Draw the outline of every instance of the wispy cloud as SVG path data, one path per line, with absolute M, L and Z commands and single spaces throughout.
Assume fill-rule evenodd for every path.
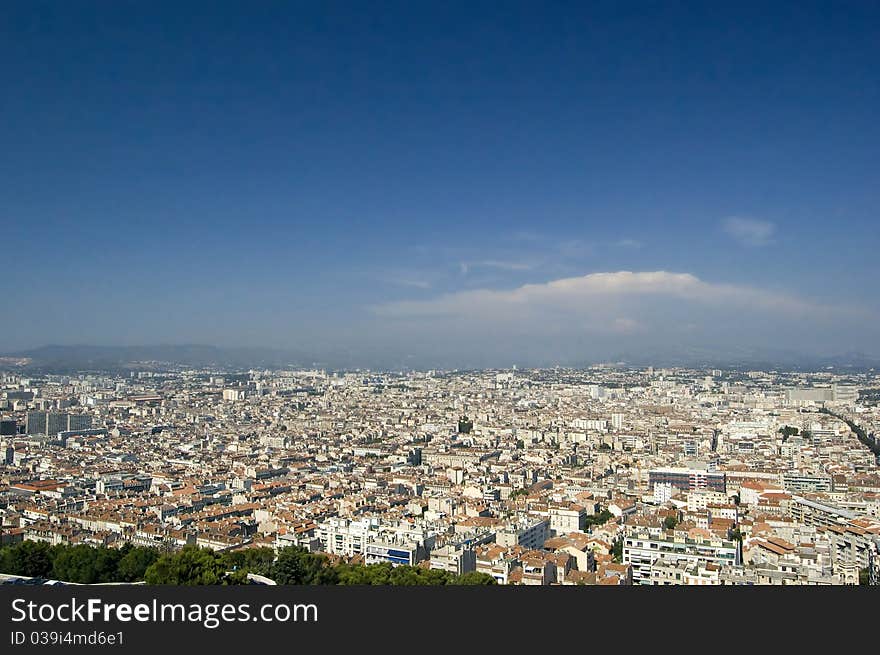
M 531 270 L 536 266 L 532 263 L 523 261 L 485 260 L 476 261 L 460 262 L 458 267 L 463 275 L 467 275 L 472 269 L 492 269 L 506 271 L 527 271 Z
M 549 254 L 556 257 L 560 256 L 572 258 L 578 258 L 588 255 L 592 255 L 597 247 L 612 247 L 635 250 L 643 247 L 644 243 L 636 239 L 625 237 L 616 240 L 600 241 L 589 241 L 573 236 L 569 238 L 560 238 L 556 236 L 531 232 L 517 232 L 510 236 L 514 241 L 530 243 L 532 248 L 536 247 Z
M 393 283 L 401 286 L 412 287 L 422 289 L 428 289 L 432 286 L 430 282 L 424 280 L 410 279 L 395 279 L 390 281 Z
M 722 229 L 729 235 L 744 245 L 752 247 L 761 247 L 771 244 L 776 231 L 776 226 L 772 222 L 743 217 L 732 216 L 722 220 Z
M 385 283 L 403 287 L 423 289 L 429 289 L 433 286 L 431 282 L 417 273 L 407 273 L 393 273 L 375 276 L 379 280 Z
M 615 242 L 615 246 L 622 248 L 635 249 L 639 249 L 644 245 L 640 241 L 628 238 L 624 238 Z

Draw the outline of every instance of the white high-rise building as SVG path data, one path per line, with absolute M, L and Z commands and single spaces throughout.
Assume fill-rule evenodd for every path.
M 654 502 L 661 504 L 668 502 L 671 499 L 675 489 L 672 484 L 666 483 L 656 483 L 653 490 Z

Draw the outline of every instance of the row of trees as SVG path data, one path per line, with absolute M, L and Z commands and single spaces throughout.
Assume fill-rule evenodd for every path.
M 332 565 L 325 555 L 312 553 L 299 548 L 285 548 L 280 551 L 278 558 L 271 566 L 267 575 L 280 584 L 383 585 L 488 585 L 495 584 L 495 580 L 489 574 L 470 572 L 459 576 L 446 571 L 426 569 L 408 565 L 394 566 L 387 562 L 365 565 L 340 562 Z
M 51 545 L 44 542 L 25 541 L 18 544 L 0 547 L 0 572 L 15 575 L 52 579 L 85 584 L 113 582 L 132 582 L 142 580 L 148 568 L 160 558 L 156 549 L 137 547 L 127 544 L 120 548 L 93 547 L 88 545 Z
M 188 546 L 178 551 L 165 553 L 154 562 L 145 572 L 144 578 L 147 584 L 158 585 L 185 585 L 190 586 L 213 585 L 239 585 L 248 583 L 247 576 L 248 568 L 235 568 L 227 554 L 214 551 L 210 549 Z
M 217 553 L 211 550 L 188 547 L 179 551 L 162 555 L 146 572 L 146 583 L 154 584 L 191 585 L 214 584 L 247 584 L 247 573 L 263 575 L 282 585 L 480 585 L 495 584 L 495 579 L 486 574 L 473 572 L 458 576 L 448 572 L 411 566 L 392 566 L 389 562 L 365 565 L 340 562 L 333 564 L 326 555 L 309 552 L 302 548 L 290 547 L 281 549 L 276 559 L 273 549 L 267 548 L 249 549 L 227 553 Z
M 822 413 L 833 416 L 844 421 L 857 436 L 858 440 L 864 445 L 870 449 L 875 456 L 880 457 L 880 444 L 867 435 L 866 431 L 862 427 L 845 417 L 835 413 L 825 407 L 818 410 Z
M 84 584 L 143 581 L 157 585 L 235 585 L 248 583 L 247 574 L 252 573 L 266 576 L 283 585 L 479 585 L 496 584 L 490 575 L 473 572 L 458 576 L 448 572 L 409 566 L 393 566 L 389 563 L 369 564 L 332 563 L 327 556 L 292 547 L 281 549 L 277 556 L 272 548 L 256 548 L 220 553 L 212 550 L 188 546 L 178 551 L 162 553 L 152 548 L 135 547 L 128 544 L 119 549 L 84 545 L 52 545 L 42 542 L 27 541 L 0 548 L 0 573 L 59 580 Z

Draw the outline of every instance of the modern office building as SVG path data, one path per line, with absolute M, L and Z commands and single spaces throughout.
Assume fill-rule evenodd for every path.
M 31 391 L 21 391 L 9 390 L 11 391 L 6 391 L 2 394 L 6 399 L 10 401 L 21 400 L 28 402 L 33 400 L 35 394 Z
M 692 491 L 706 489 L 726 494 L 726 473 L 692 468 L 659 468 L 649 471 L 649 486 L 653 489 L 656 484 L 668 484 L 675 488 L 686 491 Z
M 66 431 L 73 432 L 83 430 L 90 430 L 92 427 L 92 417 L 87 414 L 67 414 L 68 419 Z
M 823 403 L 827 402 L 846 403 L 852 403 L 858 400 L 858 388 L 850 385 L 841 385 L 833 384 L 828 387 L 795 388 L 786 390 L 785 400 L 789 403 L 795 404 L 806 403 Z
M 68 414 L 51 412 L 47 413 L 46 422 L 46 435 L 53 436 L 60 432 L 66 430 L 68 425 Z
M 37 411 L 33 412 L 28 412 L 26 416 L 26 433 L 29 435 L 35 435 L 46 434 L 47 420 L 47 413 L 42 411 Z
M 74 414 L 39 411 L 27 412 L 26 419 L 26 434 L 31 435 L 38 435 L 55 436 L 60 432 L 67 431 L 86 430 L 91 428 L 93 418 L 87 414 Z

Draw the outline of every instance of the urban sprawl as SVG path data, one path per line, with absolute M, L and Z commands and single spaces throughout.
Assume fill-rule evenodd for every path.
M 630 368 L 610 365 L 589 368 L 397 373 L 253 370 L 241 372 L 193 370 L 171 365 L 121 374 L 29 375 L 19 372 L 0 373 L 0 546 L 28 541 L 121 548 L 128 544 L 175 552 L 189 544 L 218 551 L 295 546 L 349 563 L 388 562 L 464 574 L 477 571 L 508 585 L 849 585 L 877 583 L 880 554 L 880 378 L 872 371 L 799 372 Z

